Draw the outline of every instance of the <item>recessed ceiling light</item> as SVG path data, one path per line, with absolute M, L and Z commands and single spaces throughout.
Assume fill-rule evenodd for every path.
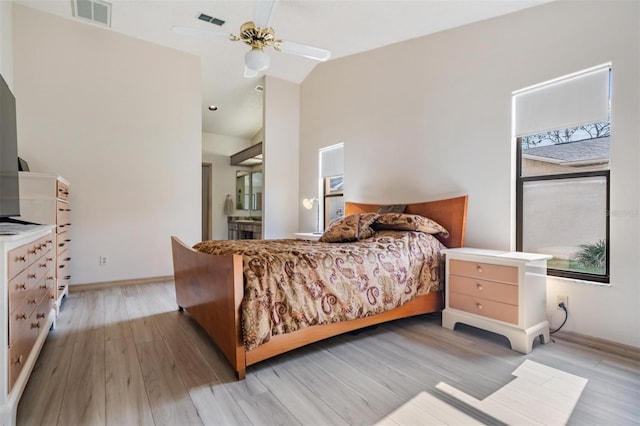
M 215 111 L 218 110 L 218 106 L 212 105 L 211 105 L 207 108 L 211 111 Z

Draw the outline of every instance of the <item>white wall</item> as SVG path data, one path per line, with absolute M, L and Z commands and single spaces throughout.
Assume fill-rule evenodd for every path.
M 7 83 L 9 87 L 13 90 L 13 42 L 12 29 L 13 25 L 12 8 L 13 2 L 9 1 L 0 1 L 0 73 Z
M 462 194 L 470 194 L 466 245 L 498 249 L 514 248 L 514 143 L 511 139 L 511 95 L 512 91 L 612 60 L 613 66 L 611 175 L 611 287 L 606 287 L 553 279 L 548 280 L 549 313 L 555 326 L 562 322 L 554 306 L 557 294 L 569 295 L 570 318 L 563 329 L 640 347 L 640 252 L 638 239 L 628 237 L 640 235 L 639 210 L 640 80 L 640 3 L 636 2 L 554 2 L 515 13 L 318 65 L 301 86 L 300 196 L 315 191 L 318 148 L 341 141 L 345 142 L 345 199 L 368 202 L 415 202 Z
M 128 37 L 95 26 L 53 16 L 14 4 L 13 13 L 14 82 L 18 117 L 19 155 L 29 162 L 32 171 L 59 173 L 71 182 L 72 227 L 71 264 L 72 284 L 173 275 L 169 237 L 176 234 L 190 244 L 200 239 L 201 161 L 201 107 L 199 58 L 194 56 Z M 100 255 L 109 257 L 109 265 L 99 266 L 98 259 Z
M 204 133 L 202 135 L 203 162 L 212 164 L 212 193 L 213 239 L 228 239 L 228 232 L 227 217 L 224 213 L 224 202 L 227 194 L 234 196 L 236 189 L 236 171 L 246 169 L 248 167 L 230 166 L 230 156 L 250 146 L 253 142 L 246 139 L 223 135 Z M 234 216 L 242 216 L 247 214 L 247 211 L 235 211 Z
M 302 198 L 299 198 L 298 183 L 299 131 L 300 85 L 268 76 L 265 79 L 264 106 L 264 190 L 263 235 L 264 239 L 292 238 L 294 232 L 298 232 L 298 211 Z

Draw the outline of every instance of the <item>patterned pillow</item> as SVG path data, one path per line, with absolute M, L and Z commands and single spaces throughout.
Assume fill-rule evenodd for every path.
M 431 234 L 436 234 L 440 233 L 444 238 L 448 238 L 449 234 L 445 228 L 436 222 L 432 220 L 419 215 L 394 213 L 386 213 L 378 216 L 373 225 L 374 230 L 401 230 L 416 231 Z
M 335 221 L 327 228 L 319 240 L 321 242 L 350 242 L 371 237 L 374 232 L 371 226 L 377 217 L 377 213 L 367 213 L 359 214 L 350 215 Z

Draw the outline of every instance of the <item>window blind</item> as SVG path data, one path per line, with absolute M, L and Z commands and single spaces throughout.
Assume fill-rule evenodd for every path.
M 515 136 L 524 136 L 559 129 L 574 127 L 589 123 L 607 121 L 609 117 L 609 81 L 610 63 L 583 72 L 529 88 L 514 92 L 515 122 Z
M 344 175 L 344 153 L 343 144 L 337 144 L 320 150 L 321 166 L 321 176 L 322 178 L 340 175 Z

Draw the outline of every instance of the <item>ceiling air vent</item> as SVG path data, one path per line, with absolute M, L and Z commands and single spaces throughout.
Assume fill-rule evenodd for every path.
M 72 0 L 72 3 L 74 16 L 81 19 L 90 21 L 97 24 L 109 27 L 111 26 L 111 4 L 101 0 Z
M 197 17 L 197 19 L 219 26 L 222 26 L 226 21 L 213 17 L 203 13 L 200 13 Z

